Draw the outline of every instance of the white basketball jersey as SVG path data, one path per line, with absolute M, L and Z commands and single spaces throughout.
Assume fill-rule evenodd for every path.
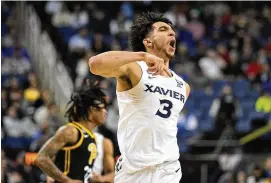
M 103 144 L 104 136 L 101 134 L 96 132 L 94 133 L 96 138 L 97 153 L 98 153 L 96 158 L 94 162 L 93 168 L 93 172 L 97 173 L 97 174 L 101 175 L 103 171 L 103 163 L 104 149 Z
M 127 161 L 129 171 L 137 171 L 149 166 L 157 165 L 167 161 L 174 161 L 179 159 L 179 149 L 177 143 L 177 121 L 179 114 L 183 107 L 186 100 L 186 86 L 184 80 L 173 72 L 172 71 L 173 77 L 168 78 L 160 75 L 154 76 L 150 73 L 147 72 L 148 67 L 144 61 L 137 62 L 141 68 L 143 73 L 139 82 L 136 86 L 129 90 L 117 93 L 120 117 L 118 125 L 118 141 L 121 154 Z

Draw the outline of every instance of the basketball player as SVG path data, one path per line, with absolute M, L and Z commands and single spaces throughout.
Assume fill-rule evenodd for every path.
M 179 152 L 176 135 L 177 133 L 177 119 L 190 93 L 190 87 L 184 80 L 169 69 L 169 61 L 174 57 L 176 41 L 175 32 L 172 23 L 161 15 L 154 13 L 143 13 L 135 22 L 131 28 L 130 37 L 130 45 L 134 52 L 124 51 L 109 51 L 90 58 L 89 61 L 90 71 L 95 74 L 105 77 L 114 77 L 117 81 L 117 95 L 120 117 L 118 125 L 118 139 L 121 155 L 115 167 L 115 183 L 178 183 L 182 175 L 179 160 Z
M 104 123 L 106 116 L 106 108 L 105 95 L 99 88 L 95 87 L 84 90 L 72 95 L 71 100 L 68 104 L 71 104 L 66 113 L 69 120 L 68 124 L 59 128 L 54 136 L 47 141 L 38 154 L 35 163 L 42 171 L 57 182 L 66 183 L 89 183 L 93 175 L 92 172 L 94 161 L 97 156 L 97 148 L 95 140 L 95 136 L 92 131 L 97 126 Z
M 113 154 L 113 145 L 110 139 L 106 138 L 102 134 L 95 132 L 96 143 L 97 147 L 97 156 L 94 163 L 93 168 L 93 173 L 92 182 L 99 183 L 105 183 L 103 182 L 109 183 L 113 183 L 114 179 L 114 166 L 115 164 Z M 47 176 L 47 183 L 54 183 L 53 179 Z M 102 175 L 103 171 L 106 174 Z

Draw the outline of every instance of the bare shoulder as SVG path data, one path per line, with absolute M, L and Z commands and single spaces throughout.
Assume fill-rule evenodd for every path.
M 186 96 L 188 97 L 190 94 L 191 89 L 190 88 L 189 84 L 185 82 L 186 86 Z
M 57 131 L 54 137 L 54 138 L 67 143 L 75 143 L 77 141 L 78 137 L 79 133 L 78 135 L 78 130 L 74 127 L 69 125 L 65 125 L 61 127 L 60 127 Z
M 103 145 L 105 153 L 112 154 L 113 154 L 113 144 L 111 140 L 105 137 L 104 136 Z
M 36 163 L 40 162 L 41 158 L 46 156 L 52 158 L 54 157 L 57 152 L 61 149 L 68 143 L 75 143 L 77 140 L 78 135 L 78 131 L 74 127 L 67 125 L 60 127 L 57 131 L 54 136 L 49 139 L 43 146 L 40 150 L 38 154 L 38 156 L 36 160 Z

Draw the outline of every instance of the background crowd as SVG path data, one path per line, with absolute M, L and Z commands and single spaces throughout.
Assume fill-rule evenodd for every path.
M 267 124 L 271 119 L 271 6 L 266 2 L 173 2 L 175 3 L 146 1 L 138 2 L 72 2 L 50 1 L 47 2 L 30 2 L 35 8 L 42 21 L 42 29 L 48 31 L 74 83 L 75 90 L 86 84 L 86 79 L 99 80 L 101 87 L 105 88 L 109 97 L 110 105 L 108 112 L 108 118 L 105 124 L 98 130 L 112 140 L 115 147 L 115 156 L 119 155 L 116 136 L 118 117 L 118 108 L 116 99 L 114 79 L 103 79 L 91 74 L 88 67 L 88 59 L 92 56 L 110 50 L 129 50 L 128 43 L 129 28 L 137 16 L 143 11 L 163 12 L 177 27 L 177 43 L 176 56 L 170 63 L 170 67 L 191 85 L 191 95 L 179 117 L 178 124 L 178 139 L 181 153 L 191 153 L 191 147 L 188 142 L 192 138 L 202 138 L 204 133 L 221 134 L 225 127 L 229 127 L 237 134 L 244 134 Z M 45 176 L 34 166 L 26 165 L 24 159 L 26 152 L 36 152 L 47 139 L 54 134 L 55 130 L 65 122 L 52 98 L 49 90 L 40 87 L 40 83 L 28 53 L 19 41 L 16 26 L 16 20 L 12 19 L 15 2 L 2 2 L 1 17 L 1 67 L 1 110 L 2 176 L 3 182 L 14 183 L 34 183 L 44 181 Z M 271 158 L 265 158 L 256 164 L 242 161 L 242 158 L 232 157 L 233 161 L 232 166 L 225 165 L 229 157 L 221 156 L 218 163 L 220 168 L 210 175 L 212 182 L 221 182 L 255 183 L 271 176 Z M 270 142 L 270 134 L 261 139 Z M 260 151 L 270 153 L 270 149 Z

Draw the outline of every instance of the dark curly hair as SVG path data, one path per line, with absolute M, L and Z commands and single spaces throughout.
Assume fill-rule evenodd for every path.
M 93 106 L 94 107 L 99 108 L 100 104 L 104 104 L 106 108 L 107 103 L 105 99 L 106 95 L 105 94 L 102 90 L 101 88 L 94 86 L 96 87 L 90 87 L 79 90 L 81 91 L 76 92 L 71 95 L 71 98 L 67 105 L 67 109 L 65 115 L 68 118 L 69 122 L 79 122 L 82 120 L 88 120 L 89 114 L 88 115 L 89 110 L 89 107 Z
M 152 29 L 152 25 L 157 22 L 163 22 L 169 24 L 172 28 L 173 26 L 172 22 L 168 19 L 163 17 L 163 14 L 151 12 L 145 12 L 147 13 L 142 13 L 135 21 L 131 28 L 130 33 L 129 40 L 129 44 L 132 50 L 135 51 L 146 51 L 145 47 L 142 41 L 146 38 L 146 36 L 150 33 Z

